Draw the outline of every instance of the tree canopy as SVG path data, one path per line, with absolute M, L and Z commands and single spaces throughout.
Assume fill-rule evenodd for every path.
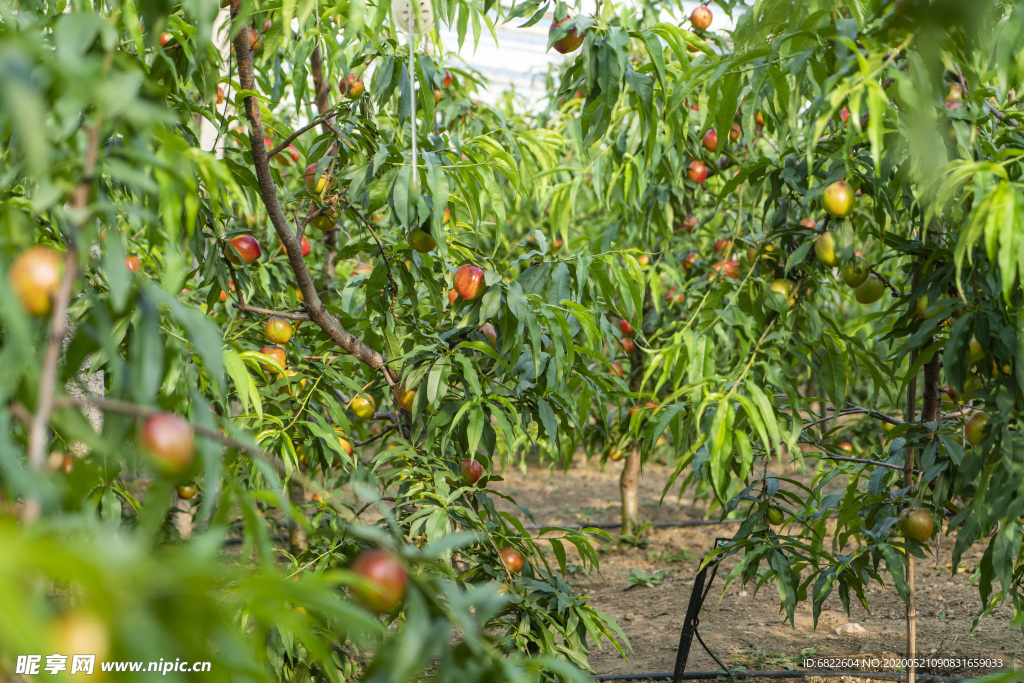
M 889 580 L 910 601 L 913 558 L 924 558 L 933 533 L 955 534 L 954 572 L 966 547 L 984 544 L 977 582 L 985 611 L 1007 600 L 1021 616 L 1024 364 L 1024 191 L 1021 183 L 1024 10 L 1011 1 L 907 0 L 719 0 L 692 14 L 676 2 L 599 3 L 593 15 L 563 2 L 427 2 L 410 40 L 396 2 L 33 0 L 0 4 L 0 273 L 0 504 L 0 612 L 0 673 L 19 655 L 89 645 L 100 659 L 212 660 L 212 676 L 225 680 L 584 680 L 590 647 L 630 648 L 618 627 L 565 581 L 567 560 L 595 569 L 605 532 L 537 526 L 512 497 L 488 485 L 529 458 L 564 467 L 579 449 L 603 460 L 624 459 L 623 532 L 637 531 L 636 478 L 643 462 L 661 458 L 675 466 L 664 493 L 692 489 L 716 512 L 746 519 L 723 552 L 740 557 L 728 580 L 775 584 L 790 621 L 798 601 L 820 606 L 831 593 L 866 604 L 868 583 Z M 548 98 L 533 106 L 508 93 L 488 105 L 482 76 L 453 59 L 505 23 L 551 25 L 549 48 L 567 55 L 546 73 Z M 805 465 L 810 479 L 780 476 L 789 463 Z M 442 44 L 439 28 L 455 30 L 458 45 Z

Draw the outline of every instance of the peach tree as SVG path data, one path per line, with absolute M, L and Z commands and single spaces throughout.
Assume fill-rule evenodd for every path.
M 789 619 L 799 601 L 811 601 L 815 619 L 829 594 L 864 603 L 869 582 L 893 582 L 913 613 L 913 558 L 925 558 L 937 533 L 954 536 L 953 571 L 971 543 L 986 548 L 976 572 L 984 613 L 1004 601 L 1021 614 L 1021 438 L 1018 419 L 1022 408 L 1020 165 L 1019 55 L 1024 14 L 1012 3 L 885 1 L 791 3 L 722 1 L 691 15 L 653 2 L 642 14 L 607 5 L 588 26 L 581 53 L 550 75 L 548 126 L 573 142 L 549 213 L 552 232 L 568 236 L 573 215 L 589 215 L 585 234 L 569 240 L 568 248 L 634 249 L 650 263 L 641 313 L 608 348 L 623 355 L 633 394 L 597 419 L 576 441 L 614 456 L 629 448 L 623 480 L 624 533 L 638 520 L 628 513 L 629 475 L 646 459 L 666 456 L 676 467 L 666 489 L 691 485 L 713 505 L 746 518 L 726 550 L 741 557 L 728 579 L 775 584 Z M 810 465 L 811 479 L 780 477 L 780 467 L 791 463 Z
M 614 252 L 580 251 L 571 259 L 554 259 L 542 233 L 510 250 L 509 206 L 551 192 L 566 140 L 526 116 L 478 103 L 479 74 L 447 65 L 438 41 L 408 41 L 385 6 L 319 3 L 100 2 L 34 2 L 0 15 L 4 100 L 0 105 L 4 182 L 0 238 L 1 352 L 10 370 L 3 375 L 0 534 L 8 552 L 0 564 L 0 605 L 20 620 L 0 625 L 0 672 L 12 670 L 17 655 L 95 653 L 99 659 L 211 661 L 219 679 L 414 680 L 428 673 L 441 680 L 579 680 L 591 646 L 628 647 L 615 623 L 574 593 L 563 577 L 568 556 L 595 568 L 601 532 L 537 527 L 513 499 L 490 490 L 508 456 L 539 442 L 550 448 L 571 440 L 588 418 L 585 406 L 616 402 L 627 390 L 603 351 L 613 332 L 602 311 L 636 317 L 642 273 Z M 438 24 L 456 27 L 460 43 L 500 17 L 501 8 L 453 4 L 434 7 Z

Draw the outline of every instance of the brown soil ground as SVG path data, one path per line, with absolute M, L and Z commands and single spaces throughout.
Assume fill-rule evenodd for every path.
M 854 603 L 848 617 L 835 593 L 826 602 L 815 630 L 809 603 L 797 607 L 794 628 L 785 618 L 774 584 L 767 584 L 758 592 L 734 582 L 723 595 L 724 577 L 735 563 L 726 559 L 704 606 L 699 632 L 712 651 L 730 667 L 742 666 L 749 670 L 800 669 L 802 658 L 902 658 L 906 651 L 906 608 L 891 585 L 871 587 L 868 596 L 871 613 Z M 716 536 L 731 536 L 736 525 L 655 529 L 647 533 L 647 548 L 615 544 L 601 554 L 601 574 L 572 573 L 567 577 L 578 592 L 591 597 L 593 606 L 614 618 L 629 638 L 633 653 L 624 661 L 610 645 L 592 649 L 590 663 L 598 674 L 634 674 L 672 671 L 692 583 L 703 555 L 712 547 Z M 982 605 L 972 578 L 984 548 L 971 548 L 955 576 L 947 566 L 955 539 L 941 538 L 939 565 L 917 561 L 918 658 L 990 658 L 1002 661 L 1002 667 L 1024 666 L 1024 634 L 1012 624 L 1012 608 L 1000 605 L 972 631 L 971 625 Z M 510 494 L 531 511 L 539 524 L 575 524 L 620 521 L 618 481 L 622 463 L 597 464 L 577 461 L 567 472 L 531 465 L 526 474 L 511 468 L 504 472 L 505 481 L 491 486 Z M 704 519 L 705 502 L 671 496 L 659 507 L 658 501 L 670 470 L 662 465 L 647 464 L 641 484 L 642 516 L 652 522 Z M 673 573 L 657 586 L 627 588 L 627 575 L 634 569 L 650 574 L 659 570 Z M 918 672 L 952 676 L 974 676 L 992 672 L 991 667 L 933 666 Z M 694 639 L 687 671 L 711 671 L 718 667 Z M 840 635 L 836 629 L 852 622 L 865 631 Z M 894 672 L 902 669 L 883 666 L 869 670 Z

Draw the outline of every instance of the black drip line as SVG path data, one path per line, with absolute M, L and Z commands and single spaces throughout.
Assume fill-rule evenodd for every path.
M 846 671 L 842 670 L 805 670 L 749 671 L 741 670 L 728 673 L 735 679 L 744 680 L 764 678 L 790 679 L 814 677 L 837 678 L 856 678 L 898 681 L 904 680 L 908 677 L 905 673 L 887 672 L 873 672 L 861 670 Z M 672 681 L 674 676 L 672 672 L 659 673 L 595 676 L 591 678 L 596 681 L 634 681 L 639 680 Z M 915 680 L 921 683 L 959 683 L 970 679 L 944 676 L 915 674 Z M 684 674 L 680 680 L 710 680 L 719 679 L 724 675 L 723 671 L 693 671 Z
M 732 681 L 762 678 L 777 678 L 782 679 L 815 677 L 836 678 L 842 677 L 897 681 L 906 679 L 906 674 L 891 672 L 874 672 L 859 670 L 850 671 L 828 670 L 733 671 L 727 668 L 705 643 L 698 632 L 700 612 L 716 575 L 722 558 L 718 557 L 711 564 L 705 564 L 706 556 L 702 566 L 695 578 L 679 643 L 674 672 L 615 675 L 600 675 L 592 677 L 594 681 L 612 681 L 667 680 L 677 683 L 687 680 L 717 680 L 728 674 Z M 693 636 L 721 669 L 717 671 L 700 671 L 686 672 L 686 665 Z M 918 683 L 957 683 L 968 679 L 933 675 L 914 675 Z M 733 539 L 718 537 L 715 543 L 716 550 Z

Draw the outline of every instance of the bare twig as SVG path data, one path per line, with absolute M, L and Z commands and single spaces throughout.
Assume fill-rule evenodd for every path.
M 914 557 L 908 554 L 905 569 L 905 577 L 909 593 L 906 612 L 907 636 L 907 656 L 911 660 L 907 670 L 907 683 L 915 683 L 916 672 L 913 660 L 916 650 L 916 617 Z M 907 404 L 905 414 L 906 419 L 912 423 L 916 422 L 916 406 L 917 378 L 916 373 L 907 384 Z M 903 486 L 909 488 L 913 481 L 915 454 L 914 448 L 908 447 L 905 453 L 905 462 L 903 472 Z M 912 279 L 911 290 L 913 294 L 917 294 L 919 290 L 919 270 L 915 270 Z M 909 360 L 910 367 L 914 367 L 918 354 L 918 348 L 912 350 Z M 937 355 L 932 358 L 937 363 L 938 359 Z M 925 392 L 929 391 L 926 385 Z
M 314 102 L 325 123 L 325 130 L 329 127 L 328 119 L 322 115 L 327 114 L 329 107 L 328 93 L 330 86 L 326 83 L 323 72 L 322 50 L 318 40 L 310 57 L 310 69 L 314 84 Z
M 1008 121 L 1008 117 L 1001 111 L 991 102 L 986 101 L 986 105 L 992 113 L 1000 122 L 1005 123 Z
M 392 431 L 398 428 L 393 424 L 385 427 L 381 430 L 381 432 L 363 441 L 356 441 L 352 442 L 352 447 L 359 447 L 367 445 L 382 438 Z
M 326 82 L 323 72 L 322 57 L 322 48 L 318 41 L 310 57 L 310 70 L 314 84 L 314 102 L 323 120 L 323 133 L 329 130 L 335 134 L 336 138 L 331 144 L 327 153 L 333 155 L 341 138 L 339 133 L 324 116 L 329 110 L 329 100 L 328 96 L 329 86 Z M 337 254 L 339 243 L 336 230 L 332 229 L 325 234 L 323 239 L 326 249 L 324 262 L 327 283 L 333 283 L 336 276 L 335 258 Z M 309 212 L 299 228 L 300 239 L 311 219 L 320 212 L 320 207 L 314 204 L 313 209 Z
M 338 111 L 330 111 L 300 128 L 286 138 L 278 145 L 268 152 L 268 157 L 272 157 L 283 151 L 296 139 L 309 130 L 322 123 L 326 122 L 331 118 L 337 116 Z
M 299 483 L 307 491 L 323 494 L 328 493 L 322 486 L 296 469 L 288 470 L 282 460 L 273 457 L 262 450 L 204 425 L 188 422 L 195 433 L 221 443 L 230 448 L 234 448 L 270 465 L 280 473 Z M 105 411 L 118 413 L 140 418 L 146 418 L 162 413 L 159 409 L 118 400 L 94 396 L 83 395 L 72 397 L 60 397 L 53 402 L 54 409 L 61 409 L 91 405 Z M 328 503 L 325 496 L 325 503 L 341 515 L 345 512 L 344 507 L 334 503 Z
M 311 319 L 309 314 L 303 313 L 282 312 L 248 305 L 243 303 L 234 303 L 233 307 L 239 310 L 257 314 L 293 320 L 305 321 Z
M 827 460 L 865 464 L 902 471 L 904 470 L 904 466 L 900 465 L 868 459 L 843 456 L 835 456 L 827 454 L 816 455 L 808 456 Z
M 864 414 L 881 421 L 894 425 L 901 425 L 906 423 L 904 421 L 873 409 L 866 408 L 849 404 L 847 407 L 839 411 L 838 416 L 858 414 Z M 829 417 L 817 421 L 812 424 L 813 425 L 833 418 Z M 834 411 L 834 407 L 826 407 L 826 411 Z
M 215 152 L 220 140 L 223 135 L 226 121 L 228 108 L 232 102 L 228 92 L 226 90 L 224 98 L 224 106 L 221 115 L 221 119 L 217 128 L 217 133 L 210 150 L 211 153 Z M 230 90 L 231 78 L 233 73 L 234 63 L 229 60 L 228 87 Z M 216 108 L 214 105 L 213 109 L 216 114 Z
M 509 586 L 511 586 L 513 582 L 513 578 L 511 572 L 502 559 L 500 554 L 500 550 L 489 533 L 488 534 L 486 528 L 483 535 L 487 538 L 489 543 L 494 550 L 506 574 Z M 472 506 L 468 498 L 464 492 L 461 497 L 468 508 L 472 509 Z
M 870 273 L 875 275 L 892 293 L 893 296 L 898 298 L 902 297 L 901 292 L 883 275 L 874 269 L 870 269 Z
M 311 220 L 322 213 L 325 208 L 314 202 L 310 202 L 310 207 L 305 217 L 300 223 L 298 220 L 296 214 L 297 233 L 300 241 L 305 232 L 305 230 Z M 328 258 L 333 262 L 333 254 L 328 254 Z
M 954 64 L 954 67 L 957 73 L 958 77 L 959 86 L 961 90 L 961 96 L 966 96 L 968 90 L 966 82 L 962 71 L 958 65 Z
M 57 370 L 62 344 L 68 330 L 68 308 L 78 270 L 75 242 L 75 234 L 84 221 L 83 217 L 69 236 L 70 243 L 63 257 L 63 274 L 53 307 L 50 322 L 50 333 L 44 353 L 35 412 L 30 423 L 27 443 L 29 465 L 36 470 L 42 469 L 45 463 L 48 425 L 53 406 Z M 89 195 L 93 180 L 92 175 L 96 165 L 103 119 L 100 113 L 89 132 L 81 179 L 71 194 L 71 207 L 79 212 L 87 208 Z M 36 505 L 28 505 L 25 521 L 29 521 L 39 512 Z
M 371 368 L 381 372 L 389 386 L 394 390 L 397 383 L 397 374 L 386 365 L 387 359 L 380 353 L 346 330 L 341 324 L 324 306 L 316 291 L 302 255 L 299 237 L 289 226 L 279 203 L 263 138 L 263 129 L 257 96 L 251 95 L 244 99 L 245 110 L 250 126 L 250 146 L 261 197 L 275 230 L 286 248 L 290 265 L 296 277 L 296 281 L 312 320 L 336 343 Z M 233 38 L 235 56 L 238 63 L 240 85 L 243 90 L 256 91 L 252 54 L 245 31 L 239 31 Z M 231 17 L 237 21 L 240 8 L 240 0 L 231 0 Z
M 360 507 L 359 510 L 354 512 L 354 517 L 358 517 L 376 502 L 384 501 L 391 502 L 397 502 L 394 497 L 383 497 L 383 496 L 378 499 L 367 503 Z
M 394 423 L 394 426 L 401 427 L 399 418 L 395 413 L 386 411 L 379 411 L 381 412 L 376 412 L 370 417 L 365 420 L 367 421 L 371 421 L 387 419 Z M 334 393 L 343 403 L 347 405 L 351 403 L 352 399 L 340 390 L 335 388 Z
M 397 292 L 397 286 L 392 276 L 390 267 L 390 263 L 382 243 L 374 230 L 370 221 L 346 198 L 339 196 L 339 200 L 345 204 L 345 208 L 353 213 L 361 222 L 371 235 L 377 244 L 386 268 L 392 296 Z

